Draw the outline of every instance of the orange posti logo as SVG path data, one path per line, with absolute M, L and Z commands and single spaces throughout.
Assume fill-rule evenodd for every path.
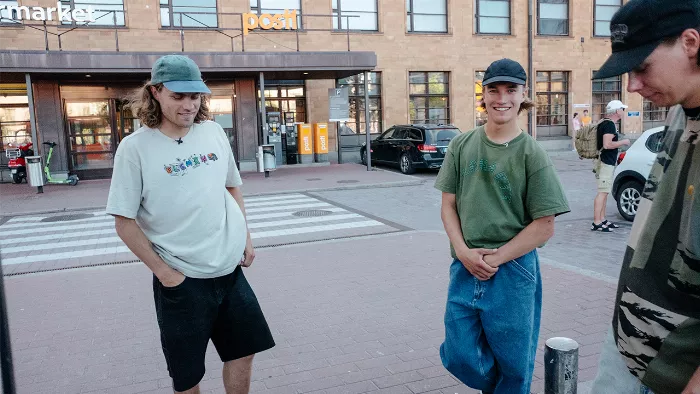
M 247 13 L 243 14 L 243 34 L 247 35 L 249 31 L 259 28 L 264 30 L 268 30 L 272 29 L 277 30 L 297 30 L 297 10 L 289 11 L 290 10 L 285 10 L 284 14 L 277 14 L 273 15 L 269 14 L 263 14 L 259 15 L 252 13 Z

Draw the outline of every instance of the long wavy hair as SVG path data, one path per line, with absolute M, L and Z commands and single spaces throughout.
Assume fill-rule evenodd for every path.
M 128 102 L 127 106 L 131 109 L 133 115 L 139 118 L 142 124 L 150 128 L 158 128 L 162 122 L 162 111 L 159 103 L 155 98 L 150 88 L 152 85 L 159 93 L 163 88 L 163 83 L 153 85 L 148 81 L 132 94 L 128 98 Z M 200 107 L 194 121 L 196 123 L 201 123 L 210 119 L 208 96 L 202 93 Z

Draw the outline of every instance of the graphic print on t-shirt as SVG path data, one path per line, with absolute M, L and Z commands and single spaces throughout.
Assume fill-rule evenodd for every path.
M 490 162 L 486 159 L 482 159 L 480 160 L 470 160 L 468 169 L 462 170 L 462 176 L 473 175 L 478 170 L 484 173 L 492 175 L 501 192 L 501 199 L 509 203 L 512 203 L 512 190 L 510 182 L 505 171 L 496 173 L 499 164 Z
M 182 176 L 187 175 L 189 169 L 197 168 L 203 165 L 209 165 L 209 162 L 217 161 L 219 157 L 214 153 L 207 154 L 195 154 L 185 159 L 176 158 L 175 163 L 164 165 L 165 171 L 172 176 Z

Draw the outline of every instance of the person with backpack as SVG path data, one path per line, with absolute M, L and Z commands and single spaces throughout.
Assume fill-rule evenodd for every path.
M 597 183 L 598 193 L 594 201 L 594 218 L 591 229 L 592 231 L 611 232 L 615 228 L 620 228 L 615 224 L 605 219 L 608 195 L 612 192 L 613 178 L 620 146 L 630 146 L 630 139 L 625 139 L 618 142 L 618 133 L 616 124 L 622 117 L 625 111 L 628 107 L 618 100 L 613 100 L 607 104 L 605 118 L 600 121 L 596 127 L 596 145 L 599 152 L 598 158 L 594 160 L 594 171 L 596 175 Z
M 568 202 L 552 162 L 543 148 L 518 126 L 518 114 L 531 108 L 533 104 L 526 99 L 526 73 L 520 64 L 510 59 L 502 59 L 491 64 L 485 72 L 483 108 L 489 116 L 486 124 L 456 137 L 450 142 L 443 165 L 434 186 L 442 192 L 441 217 L 451 245 L 452 260 L 445 316 L 445 339 L 440 349 L 440 357 L 445 368 L 466 385 L 486 393 L 505 394 L 529 394 L 539 334 L 542 300 L 542 286 L 537 249 L 553 237 L 555 216 L 569 212 Z

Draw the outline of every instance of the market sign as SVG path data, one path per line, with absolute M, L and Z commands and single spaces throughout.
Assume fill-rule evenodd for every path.
M 91 22 L 95 21 L 94 15 L 95 9 L 91 6 L 86 9 L 72 9 L 63 7 L 59 0 L 56 7 L 35 7 L 7 5 L 0 5 L 0 15 L 5 19 L 17 20 L 44 21 L 53 21 L 56 14 L 56 21 L 77 22 Z
M 254 13 L 247 13 L 243 14 L 243 34 L 247 36 L 249 31 L 259 28 L 264 30 L 268 30 L 272 29 L 277 30 L 297 30 L 297 10 L 289 11 L 290 10 L 285 10 L 284 14 L 277 14 L 273 15 L 269 14 L 262 14 L 259 16 Z

